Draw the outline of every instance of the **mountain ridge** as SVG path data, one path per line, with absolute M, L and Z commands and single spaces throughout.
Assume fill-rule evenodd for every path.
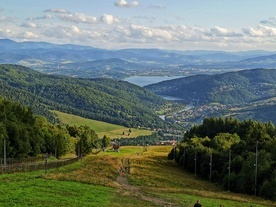
M 154 109 L 167 101 L 147 90 L 127 82 L 101 78 L 95 79 L 80 79 L 61 76 L 57 76 L 44 74 L 23 66 L 13 65 L 0 65 L 0 85 L 2 89 L 0 92 L 2 96 L 7 97 L 16 101 L 22 102 L 32 108 L 38 107 L 44 110 L 59 110 L 63 112 L 75 114 L 87 118 L 128 126 L 142 126 L 151 127 L 164 126 L 164 121 L 155 114 Z
M 254 92 L 252 87 L 255 85 L 266 85 L 270 84 L 273 86 L 265 93 L 269 97 L 276 96 L 276 91 L 270 91 L 276 88 L 276 70 L 272 69 L 252 69 L 250 70 L 243 70 L 235 72 L 230 72 L 221 74 L 209 75 L 198 75 L 169 80 L 158 83 L 145 86 L 145 88 L 149 89 L 157 94 L 161 95 L 172 96 L 179 98 L 194 100 L 201 99 L 198 101 L 202 103 L 219 102 L 225 104 L 235 104 L 235 102 L 228 100 L 216 98 L 216 94 L 222 95 L 223 93 L 228 92 L 234 91 L 234 88 L 247 90 L 254 97 L 244 97 L 244 100 L 239 100 L 239 102 L 246 103 L 246 100 L 251 101 L 258 99 L 263 97 L 265 95 L 258 95 L 258 93 L 264 94 L 264 91 L 260 92 L 256 91 Z M 244 93 L 241 93 L 241 96 L 244 96 Z M 188 95 L 191 98 L 187 98 Z M 233 97 L 230 99 L 234 99 Z
M 276 60 L 266 61 L 267 56 L 275 55 L 276 51 L 263 51 L 259 50 L 234 52 L 201 50 L 189 51 L 182 51 L 155 49 L 126 48 L 126 49 L 111 50 L 71 44 L 56 44 L 44 42 L 17 42 L 7 39 L 0 39 L 0 44 L 1 52 L 0 63 L 7 64 L 17 64 L 26 66 L 45 73 L 50 73 L 53 71 L 58 74 L 62 73 L 66 69 L 68 63 L 76 64 L 79 69 L 74 71 L 78 75 L 83 74 L 81 70 L 86 68 L 81 68 L 82 63 L 97 60 L 107 60 L 115 58 L 137 64 L 141 66 L 141 71 L 139 68 L 125 67 L 121 69 L 127 71 L 126 75 L 129 76 L 140 74 L 145 75 L 143 69 L 145 66 L 155 68 L 152 72 L 154 74 L 164 73 L 164 70 L 167 70 L 169 74 L 180 75 L 185 71 L 198 68 L 207 69 L 211 71 L 214 69 L 220 69 L 226 72 L 230 70 L 237 69 L 268 68 L 276 68 Z M 113 74 L 109 74 L 104 69 L 102 74 L 97 74 L 93 77 L 92 73 L 89 78 L 102 77 L 109 77 L 113 78 Z M 252 62 L 252 58 L 261 58 L 258 63 Z M 122 80 L 125 77 L 121 76 Z

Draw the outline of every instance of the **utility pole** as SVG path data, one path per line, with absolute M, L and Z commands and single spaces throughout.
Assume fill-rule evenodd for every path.
M 230 180 L 231 166 L 231 148 L 229 151 L 229 159 L 228 172 L 228 192 L 230 192 Z
M 6 161 L 6 137 L 4 140 L 4 171 L 6 174 L 6 168 L 7 164 Z
M 210 168 L 210 181 L 211 183 L 212 173 L 212 152 L 210 155 L 210 164 L 209 162 Z
M 256 153 L 255 168 L 255 183 L 254 187 L 255 185 L 255 190 L 254 194 L 256 197 L 257 193 L 257 176 L 258 162 L 258 141 L 256 141 Z
M 186 160 L 185 156 L 186 158 L 185 152 L 185 148 L 184 146 L 183 159 L 183 167 L 185 170 L 185 158 Z
M 195 178 L 197 175 L 197 148 L 195 148 L 195 159 L 194 157 L 195 165 Z

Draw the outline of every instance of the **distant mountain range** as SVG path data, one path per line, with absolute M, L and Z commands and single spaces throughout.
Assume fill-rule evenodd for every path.
M 231 52 L 217 51 L 180 51 L 153 49 L 135 49 L 109 50 L 77 45 L 67 44 L 63 45 L 53 44 L 45 42 L 17 42 L 7 39 L 0 39 L 0 63 L 7 64 L 18 64 L 26 66 L 45 73 L 51 73 L 79 77 L 83 77 L 85 73 L 86 78 L 105 77 L 109 77 L 117 79 L 122 79 L 129 76 L 138 75 L 182 75 L 192 70 L 201 69 L 209 70 L 218 69 L 226 72 L 230 70 L 237 69 L 268 68 L 276 68 L 276 52 L 258 50 L 254 51 Z
M 99 79 L 82 79 L 44 74 L 23 66 L 15 65 L 0 65 L 0 96 L 19 102 L 24 105 L 32 108 L 35 114 L 46 116 L 52 121 L 55 119 L 49 110 L 56 110 L 77 115 L 88 118 L 131 127 L 140 126 L 155 128 L 165 126 L 165 122 L 155 114 L 155 110 L 160 106 L 167 102 L 150 91 L 127 82 L 103 78 Z

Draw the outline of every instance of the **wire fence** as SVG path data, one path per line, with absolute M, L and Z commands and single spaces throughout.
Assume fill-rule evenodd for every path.
M 50 162 L 46 159 L 45 161 L 45 158 L 37 158 L 32 159 L 30 158 L 26 158 L 26 160 L 22 159 L 17 160 L 17 159 L 12 160 L 12 158 L 9 162 L 7 158 L 7 163 L 5 166 L 2 159 L 0 160 L 1 164 L 0 174 L 9 174 L 27 172 L 35 171 L 40 170 L 45 170 L 46 173 L 48 169 L 58 168 L 57 169 L 61 167 L 78 161 L 80 157 L 75 158 L 63 160 L 51 161 Z

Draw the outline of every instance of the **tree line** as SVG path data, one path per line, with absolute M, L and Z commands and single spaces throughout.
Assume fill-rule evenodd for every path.
M 110 140 L 114 142 L 115 142 L 121 146 L 134 146 L 141 145 L 139 146 L 155 145 L 160 141 L 166 140 L 166 138 L 162 132 L 160 131 L 156 132 L 155 132 L 150 135 L 141 135 L 134 138 L 128 139 L 116 139 Z
M 220 184 L 225 189 L 230 191 L 256 195 L 271 199 L 276 200 L 276 128 L 272 122 L 265 123 L 257 121 L 251 119 L 242 121 L 230 117 L 222 118 L 205 118 L 202 124 L 194 126 L 186 132 L 181 142 L 169 153 L 168 158 L 175 160 L 177 164 L 193 173 L 197 176 Z
M 69 153 L 74 153 L 77 155 L 87 154 L 94 148 L 98 148 L 102 145 L 95 131 L 86 126 L 65 126 L 51 123 L 44 117 L 34 115 L 31 109 L 23 106 L 19 103 L 0 97 L 0 157 L 4 157 L 4 151 L 6 151 L 6 158 L 17 158 L 34 157 L 40 154 L 46 154 L 55 156 L 58 158 Z

